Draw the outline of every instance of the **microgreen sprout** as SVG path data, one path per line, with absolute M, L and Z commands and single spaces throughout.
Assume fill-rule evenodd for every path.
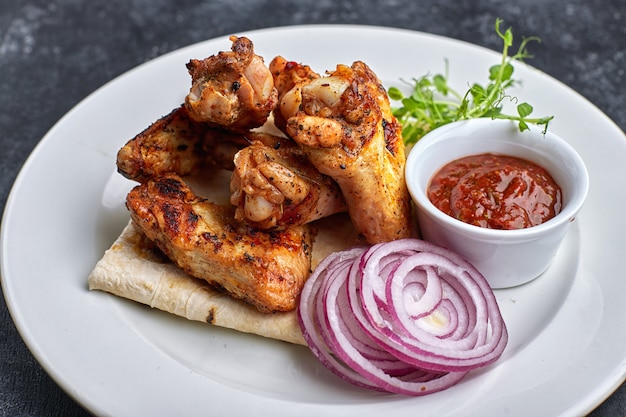
M 466 92 L 462 95 L 449 85 L 448 70 L 448 61 L 445 60 L 445 74 L 427 75 L 413 79 L 411 83 L 407 82 L 412 88 L 412 94 L 406 98 L 398 87 L 389 87 L 388 94 L 392 100 L 401 102 L 401 106 L 393 109 L 394 114 L 402 124 L 404 141 L 408 145 L 417 142 L 423 135 L 436 128 L 455 121 L 474 118 L 487 117 L 512 120 L 518 123 L 520 131 L 529 130 L 529 124 L 543 126 L 544 134 L 554 116 L 542 117 L 531 117 L 534 108 L 527 102 L 518 104 L 518 98 L 507 94 L 506 89 L 518 83 L 513 77 L 514 70 L 513 61 L 521 62 L 533 56 L 527 50 L 528 44 L 533 41 L 540 42 L 539 37 L 527 37 L 523 38 L 516 52 L 509 57 L 509 50 L 513 45 L 513 34 L 510 27 L 503 32 L 500 29 L 502 19 L 496 19 L 495 30 L 503 42 L 501 62 L 489 68 L 489 82 L 484 86 L 478 83 L 471 84 Z M 504 114 L 502 110 L 505 99 L 517 104 L 516 109 L 517 114 Z

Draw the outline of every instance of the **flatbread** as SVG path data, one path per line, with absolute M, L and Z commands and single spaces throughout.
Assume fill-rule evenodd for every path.
M 259 312 L 256 308 L 216 290 L 205 281 L 191 277 L 174 265 L 129 221 L 117 239 L 97 263 L 88 278 L 89 289 L 103 291 L 159 309 L 184 318 L 301 345 L 306 345 L 299 327 L 295 311 L 266 314 Z M 312 269 L 328 254 L 359 244 L 358 237 L 347 215 L 341 214 L 315 222 L 317 233 L 312 252 Z

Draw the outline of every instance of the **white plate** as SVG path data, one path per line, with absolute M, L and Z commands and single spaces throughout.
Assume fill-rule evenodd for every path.
M 87 291 L 86 276 L 128 220 L 122 201 L 130 184 L 115 173 L 115 153 L 127 140 L 181 102 L 190 84 L 184 64 L 191 58 L 201 58 L 231 47 L 227 36 L 181 49 L 138 67 L 101 88 L 73 109 L 47 134 L 29 158 L 11 191 L 2 224 L 2 284 L 7 303 L 20 333 L 39 362 L 66 391 L 94 413 L 112 415 L 252 415 L 265 414 L 311 416 L 323 414 L 368 416 L 391 410 L 396 415 L 479 416 L 582 415 L 596 406 L 623 381 L 626 370 L 626 278 L 626 223 L 621 212 L 626 205 L 626 193 L 616 188 L 616 180 L 626 178 L 626 142 L 622 131 L 590 103 L 569 88 L 532 68 L 517 64 L 515 75 L 525 83 L 515 94 L 535 105 L 537 114 L 557 116 L 550 129 L 570 141 L 587 163 L 591 179 L 589 199 L 548 273 L 532 283 L 516 289 L 496 292 L 512 337 L 504 357 L 494 366 L 470 376 L 449 390 L 418 399 L 366 392 L 341 383 L 320 366 L 306 348 L 194 323 L 106 294 Z M 415 32 L 370 27 L 306 26 L 264 30 L 247 33 L 267 62 L 277 54 L 309 64 L 319 72 L 361 59 L 370 65 L 387 86 L 427 73 L 444 71 L 444 59 L 449 59 L 451 82 L 461 90 L 471 81 L 484 81 L 489 67 L 500 59 L 497 53 L 462 42 Z M 541 53 L 540 44 L 531 47 Z

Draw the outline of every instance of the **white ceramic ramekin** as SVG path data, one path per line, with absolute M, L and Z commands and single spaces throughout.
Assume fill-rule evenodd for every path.
M 520 285 L 530 281 L 542 274 L 550 265 L 568 229 L 583 205 L 588 192 L 589 180 L 586 168 L 581 158 L 567 142 L 549 131 L 544 135 L 538 126 L 534 130 L 520 132 L 515 122 L 483 118 L 456 122 L 436 129 L 427 134 L 410 150 L 406 165 L 406 178 L 408 188 L 416 206 L 417 218 L 422 238 L 455 251 L 474 264 L 483 274 L 493 288 L 505 288 Z M 429 201 L 426 191 L 433 174 L 445 164 L 461 157 L 484 153 L 497 153 L 519 157 L 534 162 L 547 170 L 562 189 L 563 208 L 558 215 L 542 224 L 529 228 L 514 230 L 495 230 L 467 224 L 442 212 Z

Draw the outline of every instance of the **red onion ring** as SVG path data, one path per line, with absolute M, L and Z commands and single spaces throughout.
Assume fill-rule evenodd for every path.
M 298 310 L 298 318 L 304 337 L 315 356 L 329 369 L 341 378 L 353 384 L 370 389 L 415 396 L 440 391 L 458 383 L 468 371 L 493 363 L 500 357 L 507 343 L 508 335 L 492 290 L 482 275 L 468 262 L 448 250 L 417 239 L 403 239 L 366 248 L 356 248 L 331 254 L 320 263 L 304 286 Z

